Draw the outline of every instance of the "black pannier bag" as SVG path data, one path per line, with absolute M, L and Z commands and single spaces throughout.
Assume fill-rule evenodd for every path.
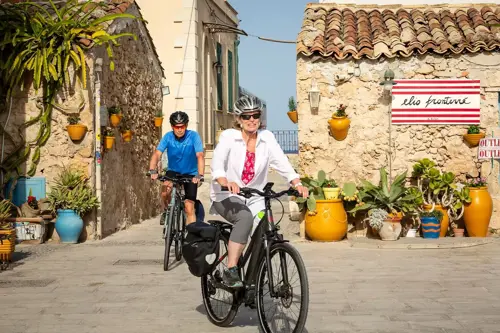
M 188 233 L 185 239 L 183 247 L 183 256 L 188 266 L 190 272 L 195 276 L 200 277 L 211 272 L 217 261 L 219 254 L 219 231 L 215 226 L 199 221 L 185 226 Z

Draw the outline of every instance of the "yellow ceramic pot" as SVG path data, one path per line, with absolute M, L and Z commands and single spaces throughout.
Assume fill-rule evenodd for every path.
M 332 116 L 332 119 L 329 119 L 328 121 L 330 128 L 330 132 L 331 134 L 336 140 L 341 141 L 345 139 L 348 133 L 348 130 L 350 126 L 350 120 L 346 117 L 340 117 Z
M 105 140 L 104 145 L 105 143 L 105 149 L 110 149 L 112 148 L 115 141 L 115 137 L 105 136 Z
M 480 140 L 485 137 L 485 133 L 481 133 L 477 134 L 464 134 L 463 136 L 465 140 L 471 147 L 475 147 L 479 145 Z
M 296 124 L 298 121 L 298 114 L 296 110 L 292 111 L 287 112 L 287 114 L 291 121 Z
M 309 215 L 309 211 L 305 215 L 305 230 L 306 234 L 311 240 L 325 242 L 340 241 L 345 237 L 348 228 L 347 217 L 342 200 L 338 199 L 333 200 L 317 200 L 316 213 L 315 215 Z
M 154 122 L 156 127 L 160 127 L 162 126 L 163 118 L 164 117 L 155 117 Z
M 71 140 L 76 141 L 77 141 L 81 140 L 84 136 L 87 130 L 87 126 L 79 124 L 74 124 L 76 125 L 68 125 L 66 128 Z
M 439 210 L 443 213 L 443 217 L 441 222 L 441 226 L 440 237 L 445 237 L 449 227 L 449 218 L 447 210 L 445 209 L 440 205 L 435 205 L 435 210 Z M 432 205 L 424 205 L 424 210 L 426 211 L 430 211 L 432 207 Z
M 111 114 L 109 120 L 110 118 L 110 122 L 113 127 L 117 127 L 119 124 L 122 118 L 122 115 L 120 114 Z
M 463 218 L 469 237 L 486 237 L 493 209 L 493 204 L 491 196 L 486 187 L 472 188 L 470 190 L 471 203 L 465 205 Z
M 338 199 L 338 197 L 340 193 L 340 188 L 336 187 L 334 188 L 324 187 L 326 188 L 322 188 L 326 200 L 329 200 Z
M 0 243 L 0 260 L 5 261 L 11 261 L 12 257 L 12 253 L 13 253 L 15 249 L 16 233 L 16 229 L 12 228 L 14 229 L 0 229 L 0 235 L 8 235 L 9 239 L 5 239 L 1 242 Z
M 130 142 L 132 139 L 132 132 L 131 130 L 127 130 L 122 132 L 122 137 L 125 142 Z

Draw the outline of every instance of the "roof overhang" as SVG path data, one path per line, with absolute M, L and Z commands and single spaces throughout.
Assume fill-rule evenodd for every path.
M 234 33 L 246 36 L 248 36 L 248 35 L 245 31 L 233 26 L 221 23 L 203 22 L 203 26 L 207 28 L 208 28 L 209 32 L 212 33 Z

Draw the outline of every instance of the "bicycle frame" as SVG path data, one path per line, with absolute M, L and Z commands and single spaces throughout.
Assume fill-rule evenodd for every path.
M 266 197 L 265 200 L 265 215 L 260 221 L 253 235 L 243 256 L 239 258 L 238 267 L 242 269 L 249 263 L 248 268 L 244 280 L 245 286 L 247 291 L 251 288 L 255 288 L 259 264 L 264 256 L 266 259 L 266 264 L 268 271 L 269 277 L 268 281 L 271 297 L 277 297 L 277 293 L 272 286 L 274 286 L 273 280 L 272 267 L 270 264 L 270 249 L 274 243 L 284 243 L 289 241 L 283 239 L 282 235 L 277 233 L 279 229 L 275 226 L 271 205 L 271 199 Z M 286 266 L 281 256 L 281 265 L 284 281 L 288 281 Z M 222 237 L 225 237 L 227 242 L 231 233 L 226 230 L 221 230 Z M 264 189 L 265 191 L 271 188 L 273 184 L 269 183 Z M 217 261 L 222 262 L 227 255 L 227 252 Z

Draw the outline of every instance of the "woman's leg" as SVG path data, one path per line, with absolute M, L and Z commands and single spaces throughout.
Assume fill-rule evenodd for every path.
M 253 225 L 253 217 L 251 212 L 241 199 L 235 197 L 231 197 L 219 202 L 214 202 L 213 205 L 218 214 L 234 225 L 230 238 L 228 246 L 228 270 L 224 272 L 223 279 L 226 284 L 231 287 L 239 287 L 243 286 L 240 278 L 238 274 L 237 263 L 244 250 Z

